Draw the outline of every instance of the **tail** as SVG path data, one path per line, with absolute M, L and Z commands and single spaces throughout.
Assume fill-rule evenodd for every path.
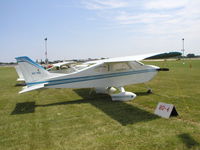
M 18 65 L 16 66 L 15 67 L 15 68 L 19 78 L 18 77 L 17 81 L 24 81 L 24 78 L 22 73 Z
M 15 58 L 17 61 L 26 83 L 31 83 L 36 81 L 40 81 L 45 79 L 49 77 L 50 73 L 47 71 L 40 65 L 36 63 L 28 57 L 27 56 L 23 56 L 21 57 L 17 57 Z

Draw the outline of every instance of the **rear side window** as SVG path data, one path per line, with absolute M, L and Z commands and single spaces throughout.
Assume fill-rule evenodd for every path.
M 113 63 L 109 64 L 110 66 L 110 71 L 125 71 L 130 69 L 130 67 L 127 62 L 122 62 L 120 63 Z
M 96 68 L 95 67 L 95 71 L 100 72 L 108 72 L 108 64 L 105 64 L 101 65 Z

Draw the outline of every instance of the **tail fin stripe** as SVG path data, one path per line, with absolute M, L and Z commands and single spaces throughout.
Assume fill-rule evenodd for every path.
M 35 62 L 29 58 L 25 56 L 21 56 L 23 57 L 16 57 L 16 59 L 20 68 L 21 71 L 24 77 L 26 83 L 33 82 L 35 82 L 43 80 L 49 77 L 50 75 L 51 74 L 40 65 Z
M 41 68 L 39 69 L 44 69 L 45 70 L 43 67 L 33 61 L 29 58 L 25 56 L 21 56 L 23 57 L 16 57 L 17 62 L 26 62 L 35 66 L 36 67 Z

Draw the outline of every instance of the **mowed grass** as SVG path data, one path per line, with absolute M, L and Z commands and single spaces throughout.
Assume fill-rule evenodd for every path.
M 17 75 L 13 67 L 0 67 L 0 150 L 14 150 L 18 149 L 23 150 L 53 150 L 57 149 L 76 150 L 93 150 L 95 149 L 100 150 L 104 149 L 109 150 L 124 150 L 128 149 L 133 150 L 161 150 L 159 149 L 172 150 L 191 149 L 196 150 L 200 150 L 200 60 L 185 60 L 183 65 L 183 61 L 147 62 L 145 64 L 157 65 L 161 67 L 166 67 L 170 68 L 170 72 L 159 72 L 157 76 L 151 81 L 146 84 L 134 85 L 130 85 L 125 87 L 127 91 L 133 92 L 137 94 L 137 98 L 129 102 L 112 102 L 109 96 L 103 95 L 97 95 L 93 93 L 89 95 L 90 89 L 50 89 L 40 90 L 22 94 L 18 94 L 22 87 L 15 86 Z M 161 118 L 153 114 L 158 102 L 162 102 L 174 104 L 180 116 L 167 119 Z M 153 89 L 153 94 L 146 94 L 146 85 Z

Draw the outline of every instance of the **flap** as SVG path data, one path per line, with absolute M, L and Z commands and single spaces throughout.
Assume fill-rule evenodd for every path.
M 23 87 L 23 90 L 20 91 L 19 94 L 27 92 L 34 90 L 39 89 L 44 87 L 45 83 L 41 83 L 43 84 L 39 84 L 32 86 L 28 87 L 28 86 Z

